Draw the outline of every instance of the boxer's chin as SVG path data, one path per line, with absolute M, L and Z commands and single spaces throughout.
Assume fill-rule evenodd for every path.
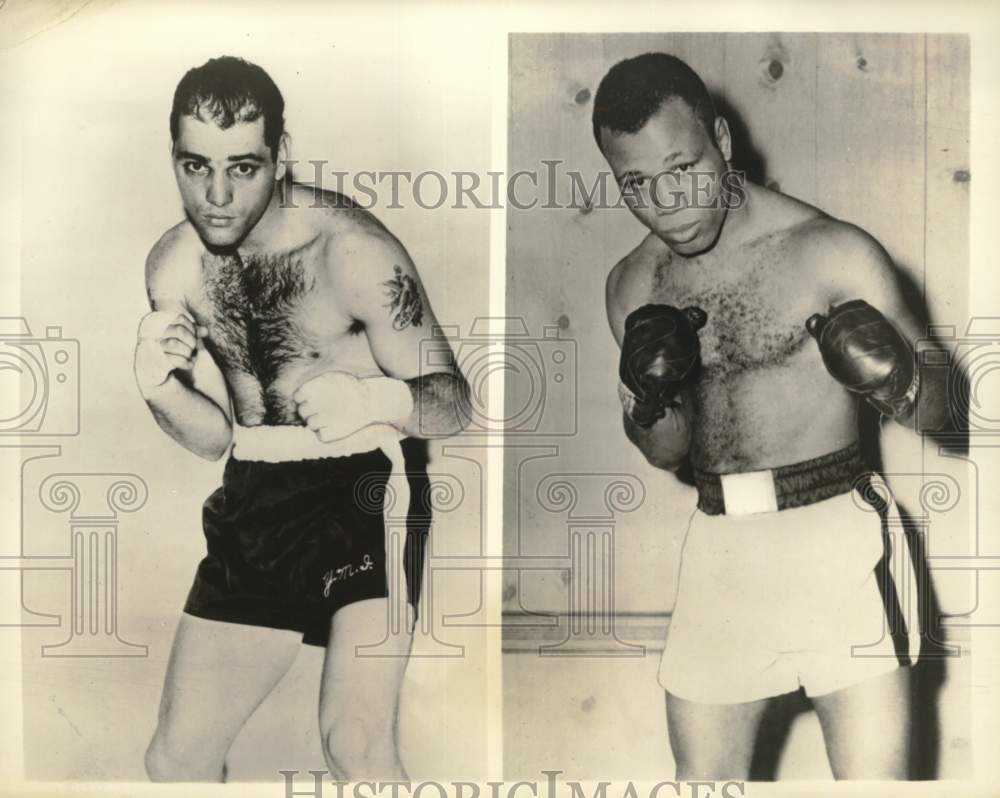
M 225 249 L 236 245 L 243 239 L 242 230 L 234 227 L 220 228 L 209 227 L 202 225 L 198 225 L 197 229 L 202 240 L 206 245 L 213 249 Z
M 661 240 L 674 252 L 685 257 L 692 257 L 703 253 L 708 250 L 713 246 L 716 236 L 702 232 L 694 238 L 688 241 L 681 242 L 674 240 L 668 236 L 661 236 Z

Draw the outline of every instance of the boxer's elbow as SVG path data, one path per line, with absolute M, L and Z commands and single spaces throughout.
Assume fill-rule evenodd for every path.
M 658 469 L 673 472 L 677 472 L 683 464 L 687 456 L 688 449 L 685 445 L 684 447 L 661 448 L 649 447 L 639 447 L 644 456 L 649 464 Z
M 686 425 L 678 425 L 671 423 L 674 419 L 668 418 L 662 419 L 649 429 L 639 428 L 625 413 L 624 418 L 624 426 L 627 437 L 641 452 L 649 464 L 658 469 L 675 472 L 683 465 L 690 447 L 690 438 Z
M 232 428 L 227 424 L 225 430 L 215 430 L 188 439 L 179 441 L 186 448 L 193 453 L 206 460 L 214 462 L 218 461 L 226 455 L 232 443 Z
M 455 384 L 454 391 L 455 427 L 453 434 L 457 434 L 465 430 L 470 423 L 472 414 L 470 385 L 461 373 L 456 371 L 453 378 Z
M 683 464 L 686 457 L 686 453 L 678 457 L 668 457 L 661 455 L 653 454 L 655 455 L 646 454 L 646 458 L 649 463 L 656 468 L 673 473 L 677 472 Z
M 451 437 L 460 433 L 469 425 L 472 416 L 469 384 L 461 374 L 456 371 L 432 373 L 407 381 L 413 391 L 414 409 L 410 421 L 405 425 L 404 432 L 411 436 L 430 439 Z
M 228 442 L 209 446 L 199 450 L 195 450 L 194 454 L 198 454 L 201 457 L 212 462 L 216 462 L 222 459 L 229 449 L 230 444 Z

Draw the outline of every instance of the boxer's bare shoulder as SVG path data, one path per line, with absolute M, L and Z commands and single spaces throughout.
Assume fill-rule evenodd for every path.
M 852 299 L 862 298 L 877 307 L 884 308 L 895 304 L 899 295 L 898 272 L 888 253 L 876 239 L 860 227 L 828 216 L 822 216 L 804 225 L 797 232 L 794 243 L 800 260 L 809 264 L 822 300 L 828 305 L 834 305 Z
M 205 248 L 192 225 L 185 220 L 166 231 L 151 249 L 146 259 L 145 274 L 148 297 L 152 306 L 158 308 L 169 306 L 186 310 L 191 297 L 196 296 L 201 282 L 200 257 Z
M 428 300 L 416 267 L 406 249 L 387 227 L 372 214 L 338 195 L 323 199 L 323 212 L 317 219 L 323 242 L 323 275 L 347 313 L 370 333 L 383 322 L 398 332 L 413 328 L 428 330 L 430 326 Z
M 620 345 L 624 330 L 624 322 L 629 312 L 649 301 L 653 291 L 653 285 L 658 265 L 670 259 L 670 249 L 653 234 L 648 234 L 641 243 L 611 269 L 606 280 L 606 303 L 609 323 L 613 334 Z

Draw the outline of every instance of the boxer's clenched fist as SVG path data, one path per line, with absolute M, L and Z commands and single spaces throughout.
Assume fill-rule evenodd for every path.
M 299 387 L 293 395 L 299 416 L 323 443 L 343 438 L 371 424 L 384 423 L 400 427 L 408 418 L 414 406 L 409 386 L 404 381 L 383 377 L 360 378 L 347 372 L 329 371 L 309 380 Z
M 174 369 L 190 372 L 193 367 L 199 338 L 207 334 L 207 328 L 198 325 L 187 313 L 173 311 L 153 311 L 145 316 L 140 323 L 137 336 L 137 345 L 135 355 L 135 373 L 140 390 L 144 393 L 164 384 Z
M 694 306 L 683 309 L 661 304 L 648 304 L 630 313 L 626 319 L 619 366 L 620 385 L 619 396 L 628 415 L 639 427 L 648 428 L 665 416 L 668 407 L 679 406 L 679 395 L 682 388 L 696 378 L 700 364 L 700 350 L 698 332 L 707 322 L 707 313 Z

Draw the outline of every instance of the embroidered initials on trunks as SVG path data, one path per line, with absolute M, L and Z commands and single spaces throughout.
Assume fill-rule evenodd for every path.
M 370 554 L 365 554 L 360 565 L 347 564 L 328 571 L 323 575 L 323 596 L 328 599 L 332 587 L 334 583 L 349 579 L 358 573 L 366 572 L 375 566 Z

